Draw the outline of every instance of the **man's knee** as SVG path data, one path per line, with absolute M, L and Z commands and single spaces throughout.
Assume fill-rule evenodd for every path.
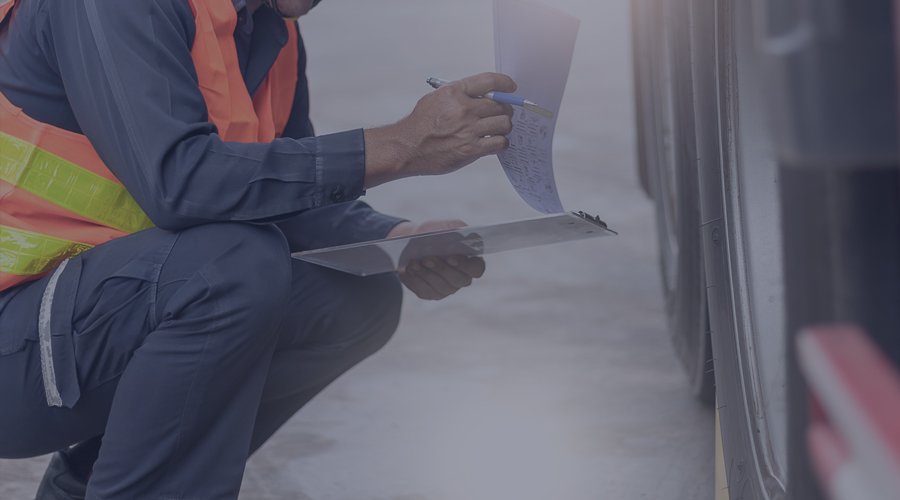
M 221 223 L 200 226 L 183 231 L 161 276 L 161 288 L 168 283 L 179 283 L 177 291 L 161 289 L 161 305 L 184 308 L 194 301 L 215 301 L 231 318 L 249 322 L 265 322 L 282 312 L 290 295 L 291 285 L 290 255 L 285 238 L 275 226 L 238 223 Z
M 335 301 L 340 309 L 333 312 L 337 321 L 333 330 L 322 340 L 322 346 L 353 352 L 352 357 L 360 359 L 367 357 L 380 349 L 391 339 L 399 324 L 402 301 L 402 287 L 396 274 L 382 274 L 363 278 L 346 275 L 338 277 L 335 281 L 332 293 L 340 294 L 341 300 Z
M 360 304 L 360 309 L 371 318 L 373 327 L 370 335 L 375 350 L 380 349 L 391 339 L 399 324 L 402 304 L 402 286 L 396 274 L 391 273 L 362 278 L 367 283 L 363 288 L 367 290 L 367 295 Z

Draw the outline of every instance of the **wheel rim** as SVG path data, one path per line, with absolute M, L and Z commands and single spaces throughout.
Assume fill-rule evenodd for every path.
M 736 331 L 742 346 L 742 364 L 748 413 L 747 424 L 755 442 L 755 453 L 763 473 L 766 489 L 775 496 L 784 491 L 787 456 L 787 442 L 784 309 L 783 266 L 781 251 L 780 212 L 778 194 L 778 172 L 773 150 L 766 132 L 764 95 L 759 77 L 761 70 L 754 46 L 752 27 L 747 21 L 753 17 L 748 2 L 733 2 L 732 29 L 735 66 L 728 91 L 732 93 L 729 112 L 732 123 L 725 183 L 731 246 L 730 263 L 734 290 Z

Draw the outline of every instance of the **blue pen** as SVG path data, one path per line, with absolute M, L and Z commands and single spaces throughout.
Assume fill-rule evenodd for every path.
M 515 94 L 491 91 L 482 96 L 494 100 L 495 102 L 517 106 L 533 112 L 550 119 L 554 116 L 553 112 L 539 106 L 535 103 Z M 425 81 L 432 87 L 437 89 L 450 83 L 449 81 L 434 77 L 430 77 Z

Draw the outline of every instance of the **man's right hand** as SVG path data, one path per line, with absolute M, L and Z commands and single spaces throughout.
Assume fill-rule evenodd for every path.
M 366 151 L 366 188 L 405 177 L 420 175 L 437 175 L 452 172 L 484 156 L 497 153 L 507 148 L 509 143 L 505 136 L 512 131 L 512 107 L 480 97 L 491 91 L 514 92 L 517 86 L 510 77 L 496 73 L 482 73 L 449 84 L 421 98 L 410 115 L 395 124 L 365 131 Z

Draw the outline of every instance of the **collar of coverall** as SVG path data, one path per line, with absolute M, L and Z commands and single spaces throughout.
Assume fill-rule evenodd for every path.
M 263 4 L 271 8 L 283 18 L 291 20 L 295 20 L 298 19 L 286 16 L 280 11 L 275 0 L 263 0 Z M 247 8 L 247 0 L 233 0 L 234 7 L 237 12 L 240 13 Z M 243 21 L 244 24 L 251 27 L 249 30 L 243 26 L 237 27 L 240 29 L 244 29 L 248 31 L 252 31 L 252 19 L 252 15 L 246 15 Z M 317 4 L 319 0 L 315 0 L 313 5 Z
M 246 11 L 247 7 L 247 0 L 233 0 L 233 4 L 239 16 L 238 19 L 238 26 L 235 28 L 242 31 L 248 35 L 252 32 L 253 26 L 253 17 Z
M 263 0 L 263 3 L 271 8 L 282 17 L 289 20 L 295 20 L 298 18 L 286 16 L 281 12 L 277 6 L 277 0 Z M 237 12 L 239 13 L 247 8 L 247 0 L 233 0 L 233 4 Z M 243 22 L 245 26 L 239 26 L 238 29 L 243 29 L 246 31 L 252 31 L 252 16 L 248 15 L 244 18 Z M 311 8 L 316 6 L 322 0 L 314 0 Z
M 263 0 L 263 3 L 273 9 L 280 16 L 285 19 L 290 20 L 294 20 L 299 19 L 296 17 L 288 16 L 282 13 L 278 6 L 278 0 Z M 312 6 L 309 8 L 311 9 L 315 7 L 321 0 L 313 0 Z M 246 4 L 246 1 L 243 2 Z

